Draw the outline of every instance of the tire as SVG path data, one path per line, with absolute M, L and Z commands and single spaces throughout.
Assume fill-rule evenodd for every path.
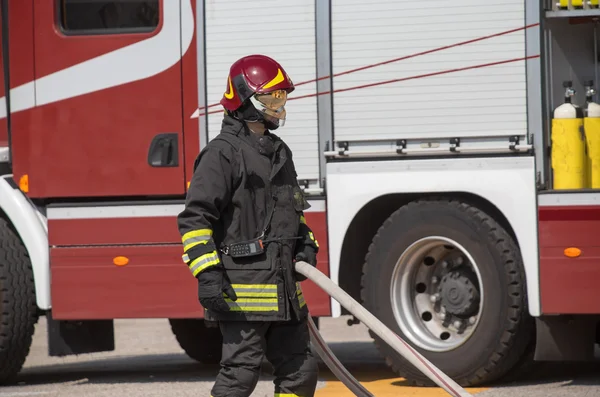
M 508 383 L 513 383 L 528 379 L 536 374 L 542 367 L 542 363 L 535 360 L 536 339 L 535 334 L 535 328 L 532 326 L 532 337 L 524 352 L 519 360 L 506 374 L 502 376 L 502 381 Z
M 219 327 L 207 327 L 203 319 L 169 319 L 171 328 L 180 346 L 189 357 L 204 364 L 219 364 L 222 352 L 222 336 Z
M 383 224 L 370 245 L 363 269 L 361 294 L 365 307 L 413 347 L 463 387 L 486 384 L 499 379 L 518 363 L 523 356 L 533 337 L 534 322 L 528 313 L 524 268 L 518 246 L 508 233 L 492 218 L 477 208 L 456 200 L 431 199 L 412 202 L 393 213 Z M 413 385 L 428 386 L 436 385 L 373 333 L 370 333 L 389 367 Z M 455 325 L 465 329 L 462 334 L 456 334 Z M 390 280 L 389 287 L 382 280 Z
M 4 218 L 0 217 L 0 384 L 5 385 L 14 383 L 29 353 L 37 319 L 37 307 L 33 271 L 27 251 L 14 229 Z

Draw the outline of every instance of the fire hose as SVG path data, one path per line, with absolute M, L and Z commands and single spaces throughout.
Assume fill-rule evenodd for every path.
M 467 397 L 471 395 L 459 385 L 435 366 L 379 320 L 319 270 L 307 263 L 299 260 L 295 265 L 295 270 L 305 276 L 316 284 L 345 308 L 424 374 L 453 397 Z M 312 319 L 309 316 L 309 327 L 313 345 L 319 355 L 337 378 L 356 395 L 360 397 L 374 396 L 356 380 L 343 366 L 331 351 L 320 335 Z

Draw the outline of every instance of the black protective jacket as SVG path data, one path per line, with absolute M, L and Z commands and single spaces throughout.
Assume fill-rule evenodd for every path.
M 297 176 L 290 149 L 279 137 L 271 133 L 261 136 L 253 134 L 244 123 L 227 115 L 223 119 L 221 133 L 207 144 L 196 159 L 194 174 L 187 194 L 185 209 L 178 215 L 178 223 L 185 251 L 201 242 L 215 245 L 216 250 L 197 262 L 194 267 L 188 262 L 194 276 L 210 266 L 223 266 L 238 297 L 236 302 L 226 299 L 232 311 L 224 313 L 206 311 L 206 319 L 214 320 L 278 321 L 305 317 L 307 313 L 305 301 L 293 268 L 293 259 L 306 240 L 302 238 L 313 234 L 304 222 L 303 211 L 310 207 L 297 181 Z M 235 259 L 226 253 L 231 244 L 255 239 L 264 233 L 264 253 Z

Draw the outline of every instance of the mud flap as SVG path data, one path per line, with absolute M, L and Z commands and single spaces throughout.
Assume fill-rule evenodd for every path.
M 49 356 L 54 357 L 111 351 L 115 349 L 113 320 L 100 320 L 70 321 L 56 320 L 52 318 L 51 312 L 46 313 L 48 328 L 48 338 Z

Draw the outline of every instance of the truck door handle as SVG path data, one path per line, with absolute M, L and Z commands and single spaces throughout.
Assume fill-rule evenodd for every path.
M 162 133 L 155 136 L 151 142 L 148 154 L 148 162 L 151 167 L 178 167 L 178 133 Z

